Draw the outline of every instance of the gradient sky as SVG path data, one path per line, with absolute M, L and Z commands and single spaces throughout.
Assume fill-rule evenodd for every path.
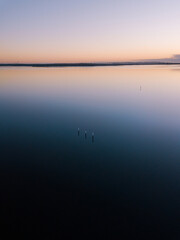
M 180 54 L 180 33 L 179 35 L 180 21 L 179 13 L 180 7 L 180 0 L 74 0 L 0 0 L 0 62 L 80 62 L 103 61 L 121 61 L 145 59 L 167 58 L 174 54 Z

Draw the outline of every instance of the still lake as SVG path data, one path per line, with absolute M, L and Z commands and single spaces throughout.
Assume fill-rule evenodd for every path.
M 180 66 L 131 66 L 109 67 L 75 68 L 26 68 L 4 67 L 0 68 L 0 211 L 0 222 L 7 233 L 22 234 L 36 234 L 36 236 L 48 236 L 51 240 L 55 236 L 67 237 L 83 236 L 86 240 L 90 235 L 95 239 L 103 239 L 107 236 L 116 239 L 131 237 L 135 239 L 141 237 L 145 239 L 159 239 L 166 234 L 172 239 L 179 239 L 180 235 L 180 92 Z

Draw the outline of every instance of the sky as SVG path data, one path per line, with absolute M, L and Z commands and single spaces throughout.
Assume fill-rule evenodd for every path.
M 147 59 L 172 59 L 180 58 L 180 35 L 179 31 L 180 25 L 180 19 L 179 14 L 180 4 L 180 0 L 76 0 L 0 0 L 0 63 L 10 63 L 59 62 L 90 62 L 113 61 L 127 61 Z

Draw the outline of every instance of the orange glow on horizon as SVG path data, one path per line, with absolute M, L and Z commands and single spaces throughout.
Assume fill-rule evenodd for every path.
M 135 53 L 137 52 L 131 53 L 120 53 L 122 52 L 116 53 L 111 52 L 91 53 L 79 53 L 78 55 L 64 54 L 56 54 L 52 53 L 50 54 L 45 52 L 35 53 L 33 51 L 30 53 L 22 52 L 21 54 L 19 53 L 14 52 L 13 54 L 9 52 L 1 52 L 0 59 L 0 63 L 69 63 L 90 62 L 119 62 L 134 61 L 138 61 L 156 59 L 171 58 L 173 54 L 154 53 L 144 54 L 143 52 Z

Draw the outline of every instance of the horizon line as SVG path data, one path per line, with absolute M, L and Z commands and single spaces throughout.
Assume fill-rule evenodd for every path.
M 141 65 L 180 65 L 180 62 L 162 61 L 128 61 L 124 62 L 90 62 L 68 63 L 64 62 L 66 63 L 0 63 L 0 67 L 7 67 L 5 66 L 14 67 L 36 67 L 84 67 L 109 66 L 116 66 Z

